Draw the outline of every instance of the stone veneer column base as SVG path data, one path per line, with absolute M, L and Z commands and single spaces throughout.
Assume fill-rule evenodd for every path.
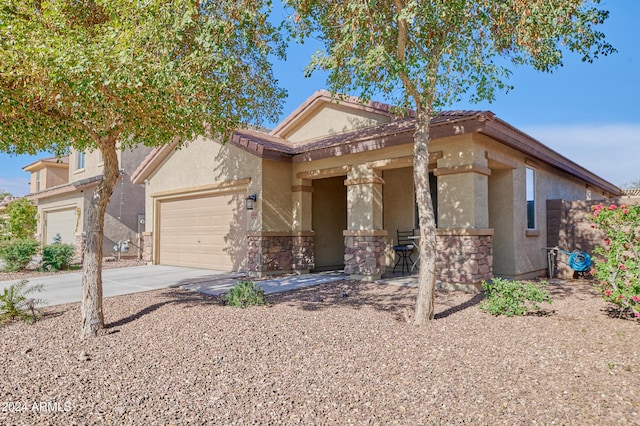
M 345 243 L 345 252 L 344 256 L 345 268 L 345 273 L 350 275 L 352 279 L 370 280 L 370 281 L 379 279 L 386 268 L 385 261 L 385 253 L 387 232 L 382 230 L 375 231 L 352 231 L 348 230 L 343 232 Z
M 259 276 L 280 273 L 308 273 L 314 266 L 314 238 L 312 230 L 307 232 L 283 233 L 272 232 L 250 233 L 247 237 L 248 252 L 247 257 L 247 270 L 250 275 Z
M 437 229 L 437 257 L 436 262 L 437 280 L 441 282 L 441 288 L 471 291 L 479 291 L 481 281 L 493 279 L 493 256 L 492 243 L 493 229 Z
M 75 259 L 78 263 L 82 264 L 84 260 L 84 252 L 86 244 L 86 233 L 82 233 L 80 234 L 76 234 L 75 237 Z
M 140 246 L 142 247 L 142 260 L 148 265 L 153 264 L 153 232 L 143 232 L 141 235 L 141 242 Z

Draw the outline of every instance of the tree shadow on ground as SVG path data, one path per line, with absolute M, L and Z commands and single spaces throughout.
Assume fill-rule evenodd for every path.
M 577 280 L 570 279 L 570 280 L 550 282 L 547 287 L 550 295 L 554 300 L 560 300 L 572 298 L 579 300 L 585 300 L 597 297 L 599 293 L 595 287 L 594 282 L 590 280 L 579 279 Z
M 459 312 L 471 307 L 478 305 L 485 297 L 484 293 L 477 293 L 472 297 L 464 303 L 449 307 L 449 308 L 441 312 L 435 314 L 434 319 L 442 319 Z
M 370 308 L 392 314 L 396 320 L 403 322 L 410 321 L 414 309 L 417 289 L 413 287 L 374 283 L 366 283 L 357 281 L 348 280 L 333 282 L 291 291 L 267 295 L 266 302 L 272 306 L 284 304 L 305 310 L 312 311 L 326 310 L 339 306 L 347 306 L 357 310 L 365 308 Z M 460 304 L 460 292 L 455 292 L 457 297 L 453 297 L 453 292 L 438 290 L 436 294 L 436 319 L 442 319 L 478 304 L 484 298 L 482 294 L 468 294 L 465 301 Z M 444 310 L 440 311 L 444 306 Z
M 161 292 L 157 297 L 167 299 L 144 308 L 126 317 L 120 319 L 116 321 L 105 324 L 105 329 L 110 329 L 128 324 L 156 311 L 164 306 L 169 305 L 181 304 L 186 308 L 195 306 L 210 305 L 221 305 L 220 297 L 208 295 L 187 290 L 170 288 Z
M 609 304 L 601 310 L 603 313 L 612 319 L 627 321 L 638 322 L 640 325 L 640 321 L 635 316 L 631 308 L 624 308 L 622 309 L 618 306 L 613 304 Z

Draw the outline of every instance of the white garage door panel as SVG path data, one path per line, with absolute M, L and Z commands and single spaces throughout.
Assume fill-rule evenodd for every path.
M 69 209 L 59 210 L 55 211 L 45 212 L 45 237 L 44 244 L 47 245 L 52 243 L 56 234 L 60 234 L 61 240 L 62 243 L 71 244 L 75 244 L 76 209 L 74 207 Z
M 159 216 L 159 264 L 229 270 L 238 270 L 246 255 L 246 239 L 244 229 L 245 218 L 242 194 L 228 194 L 224 195 L 187 199 L 161 201 Z

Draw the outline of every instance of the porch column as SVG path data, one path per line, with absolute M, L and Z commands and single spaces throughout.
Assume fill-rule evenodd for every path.
M 347 187 L 347 229 L 343 233 L 345 241 L 345 273 L 350 274 L 352 279 L 374 280 L 379 279 L 385 268 L 385 249 L 387 232 L 382 229 L 383 206 L 382 189 L 383 181 L 378 172 L 364 165 L 352 166 L 352 168 L 344 182 Z
M 312 203 L 313 187 L 311 181 L 307 179 L 296 179 L 291 189 L 293 201 L 293 213 L 292 228 L 293 234 L 292 247 L 293 267 L 296 272 L 308 272 L 315 267 L 314 262 L 314 233 L 312 230 Z
M 484 229 L 489 227 L 488 190 L 488 178 L 491 174 L 491 170 L 485 166 L 472 164 L 449 167 L 438 167 L 433 171 L 438 180 L 438 228 L 477 228 Z
M 444 288 L 477 291 L 481 290 L 480 281 L 492 278 L 493 252 L 492 242 L 494 229 L 489 229 L 489 178 L 491 171 L 484 156 L 471 150 L 465 150 L 466 155 L 446 157 L 438 161 L 438 167 L 433 171 L 438 181 L 438 219 L 436 268 L 440 285 Z
M 312 201 L 313 187 L 311 181 L 307 179 L 298 179 L 291 188 L 292 196 L 293 213 L 292 227 L 294 232 L 307 231 L 312 231 Z

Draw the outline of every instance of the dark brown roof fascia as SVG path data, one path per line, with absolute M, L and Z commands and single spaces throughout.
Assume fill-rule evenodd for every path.
M 287 162 L 291 163 L 291 148 L 279 142 L 273 141 L 273 137 L 267 134 L 263 136 L 256 131 L 239 130 L 235 132 L 227 142 L 245 151 L 262 158 L 275 161 Z
M 539 159 L 563 171 L 599 188 L 613 196 L 618 196 L 622 194 L 621 189 L 607 181 L 592 173 L 565 157 L 549 148 L 530 136 L 516 129 L 502 120 L 495 118 L 486 122 L 484 128 L 480 132 L 504 144 L 536 159 Z

